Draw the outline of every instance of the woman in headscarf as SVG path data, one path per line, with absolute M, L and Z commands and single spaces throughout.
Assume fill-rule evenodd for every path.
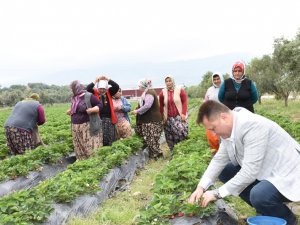
M 139 100 L 137 109 L 133 111 L 133 114 L 136 115 L 136 133 L 143 137 L 148 147 L 149 151 L 149 157 L 156 159 L 163 156 L 162 151 L 160 148 L 160 144 L 159 142 L 162 131 L 162 118 L 159 109 L 159 105 L 157 96 L 156 92 L 152 88 L 152 84 L 151 80 L 147 79 L 140 80 L 138 85 L 140 90 L 143 92 Z
M 212 80 L 212 86 L 208 88 L 204 98 L 204 101 L 211 100 L 219 101 L 218 96 L 220 87 L 224 80 L 223 77 L 224 76 L 220 73 L 217 72 L 213 73 L 211 78 Z M 207 139 L 211 149 L 212 153 L 214 154 L 218 151 L 219 147 L 220 141 L 219 137 L 213 132 L 207 129 L 206 128 L 206 133 Z
M 84 86 L 78 81 L 74 80 L 70 85 L 73 95 L 71 99 L 71 109 L 67 110 L 67 114 L 71 116 L 71 128 L 72 132 L 74 149 L 76 157 L 79 160 L 87 159 L 92 153 L 92 150 L 100 147 L 103 145 L 102 140 L 102 133 L 101 129 L 95 134 L 91 133 L 90 115 L 95 114 L 98 116 L 99 111 L 102 107 L 102 104 L 97 97 L 91 94 L 89 98 L 86 98 L 87 93 Z M 90 103 L 85 102 L 89 99 Z M 88 107 L 89 103 L 92 107 Z
M 132 135 L 132 131 L 130 123 L 130 118 L 128 114 L 131 110 L 131 105 L 123 95 L 122 97 L 122 92 L 121 87 L 118 92 L 113 96 L 113 103 L 115 114 L 117 118 L 116 128 L 117 134 L 117 139 L 130 137 Z
M 160 112 L 163 117 L 164 125 L 164 130 L 166 141 L 171 151 L 173 150 L 174 145 L 187 138 L 188 134 L 187 111 L 187 96 L 183 88 L 179 87 L 176 87 L 173 77 L 169 75 L 169 76 L 165 77 L 165 81 L 166 87 L 161 92 L 159 96 L 160 106 Z
M 247 109 L 252 112 L 254 112 L 254 108 L 253 105 L 257 102 L 258 98 L 258 94 L 257 89 L 255 83 L 246 77 L 245 72 L 245 67 L 244 63 L 240 62 L 236 62 L 232 68 L 232 76 L 224 81 L 224 82 L 220 87 L 219 93 L 218 95 L 219 101 L 226 105 L 228 108 L 233 109 L 236 107 L 243 107 Z
M 102 119 L 103 135 L 103 146 L 111 146 L 113 142 L 117 139 L 116 135 L 116 131 L 115 124 L 117 123 L 117 119 L 115 114 L 114 109 L 112 98 L 118 91 L 119 90 L 119 86 L 117 83 L 110 79 L 104 76 L 98 76 L 95 80 L 95 82 L 90 83 L 87 87 L 87 91 L 93 93 L 102 103 L 103 107 L 100 111 L 100 118 Z
M 17 103 L 8 119 L 6 121 L 4 125 L 7 142 L 7 147 L 8 145 L 11 155 L 24 154 L 25 150 L 30 149 L 35 149 L 39 144 L 36 140 L 34 136 L 34 131 L 38 125 L 41 125 L 45 123 L 45 115 L 43 107 L 39 102 L 39 95 L 33 92 L 30 97 L 23 100 Z

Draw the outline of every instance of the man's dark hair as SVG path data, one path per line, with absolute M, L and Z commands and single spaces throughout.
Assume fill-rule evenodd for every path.
M 198 112 L 197 120 L 197 124 L 203 123 L 203 120 L 205 116 L 208 120 L 213 119 L 220 115 L 220 113 L 225 112 L 229 112 L 230 110 L 228 107 L 221 103 L 213 100 L 208 100 L 201 105 Z

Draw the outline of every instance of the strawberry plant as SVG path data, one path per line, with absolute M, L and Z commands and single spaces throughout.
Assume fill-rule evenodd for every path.
M 67 170 L 50 179 L 41 182 L 38 186 L 26 191 L 19 191 L 11 194 L 0 199 L 0 224 L 33 224 L 39 222 L 45 221 L 52 209 L 51 204 L 69 202 L 73 200 L 77 197 L 84 194 L 93 193 L 99 190 L 99 181 L 108 173 L 109 169 L 121 164 L 125 160 L 133 153 L 140 149 L 133 149 L 130 146 L 142 146 L 142 143 L 138 143 L 139 138 L 134 136 L 124 143 L 129 143 L 129 146 L 126 145 L 120 141 L 115 142 L 112 146 L 102 148 L 95 150 L 94 156 L 82 161 L 77 161 L 73 164 L 69 166 Z M 23 207 L 29 206 L 35 201 L 35 207 L 29 207 L 23 210 Z M 18 162 L 18 160 L 14 159 L 12 160 Z

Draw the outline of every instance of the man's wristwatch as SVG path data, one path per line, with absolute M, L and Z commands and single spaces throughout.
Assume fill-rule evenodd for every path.
M 212 190 L 213 192 L 214 197 L 217 199 L 221 199 L 223 197 L 221 197 L 218 189 L 214 189 L 216 190 Z

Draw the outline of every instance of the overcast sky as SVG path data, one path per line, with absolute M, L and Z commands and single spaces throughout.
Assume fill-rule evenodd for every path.
M 94 66 L 146 62 L 167 62 L 200 58 L 234 52 L 244 52 L 259 56 L 271 53 L 274 38 L 280 37 L 293 38 L 300 27 L 300 0 L 273 1 L 251 0 L 212 0 L 208 1 L 194 0 L 117 0 L 9 0 L 1 0 L 0 5 L 0 85 L 22 84 L 30 82 L 40 82 L 47 83 L 47 74 L 58 74 L 62 71 L 71 70 L 84 70 Z M 74 74 L 74 79 L 78 79 L 84 82 L 91 81 L 92 77 L 78 77 Z

